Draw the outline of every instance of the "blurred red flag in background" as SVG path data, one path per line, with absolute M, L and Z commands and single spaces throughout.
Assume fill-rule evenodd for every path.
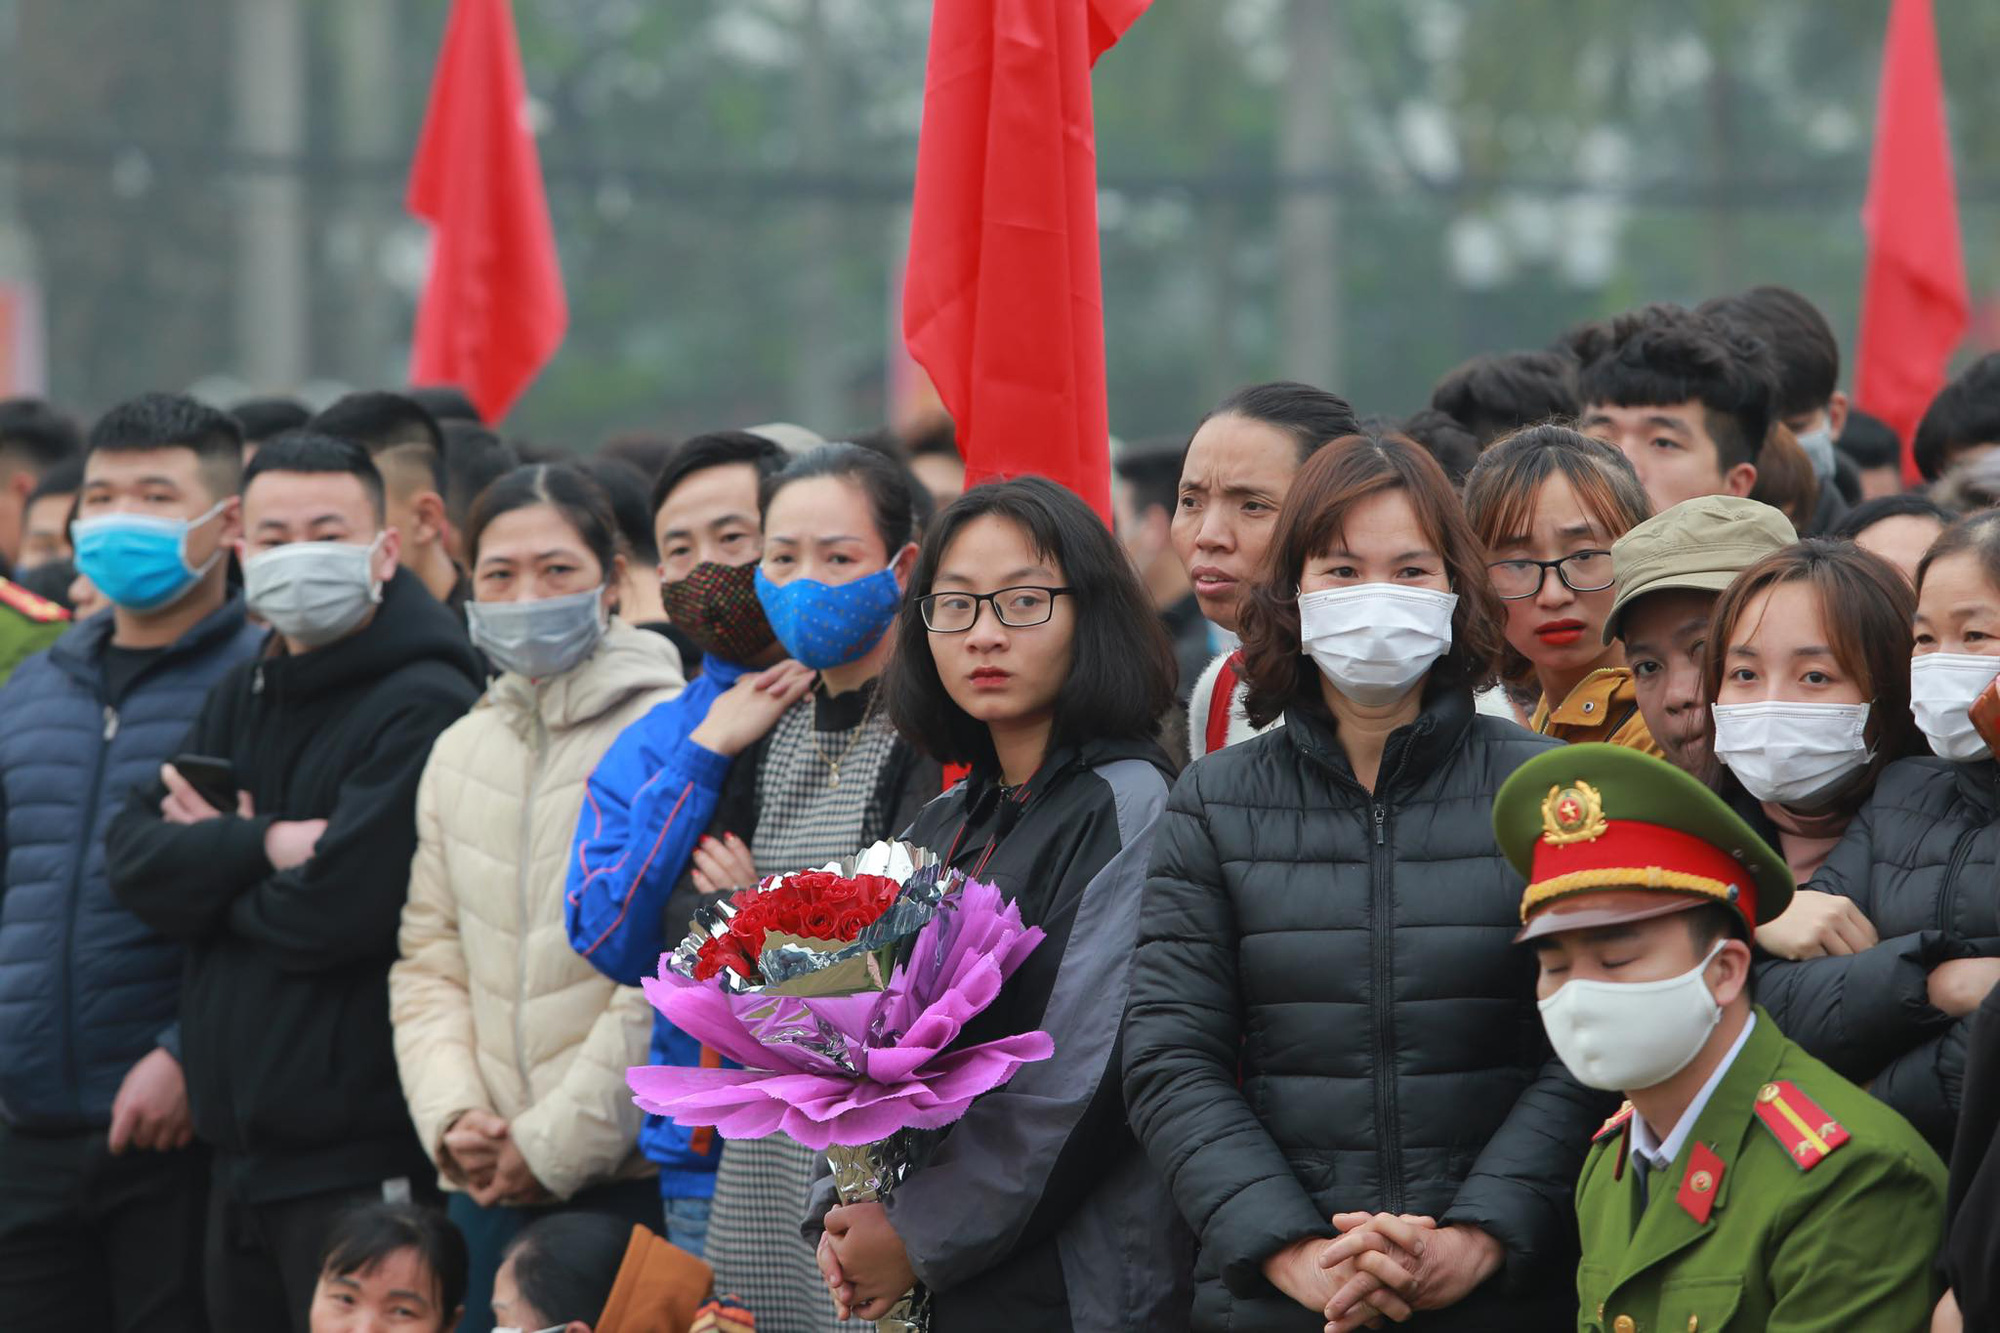
M 487 423 L 499 421 L 560 344 L 567 322 L 567 307 L 542 175 L 528 115 L 528 101 L 509 0 L 454 0 L 409 183 L 407 207 L 434 227 L 429 273 L 417 312 L 410 378 L 416 384 L 457 384 L 465 389 Z
M 905 340 L 953 417 L 969 485 L 1000 477 L 1042 474 L 1073 490 L 1110 522 L 1110 469 L 1090 67 L 1146 9 L 1151 0 L 937 0 L 933 8 L 903 310 Z
M 1905 480 L 1921 482 L 1910 448 L 1916 425 L 1945 380 L 1949 359 L 1968 326 L 1969 306 L 1946 124 L 1946 104 L 1930 0 L 1893 0 L 1886 37 L 1868 192 L 1862 214 L 1867 250 L 1857 361 L 1857 404 L 1892 427 L 1903 441 Z

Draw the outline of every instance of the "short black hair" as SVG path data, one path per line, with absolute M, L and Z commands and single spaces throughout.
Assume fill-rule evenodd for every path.
M 43 471 L 27 496 L 25 503 L 31 505 L 42 499 L 52 496 L 73 496 L 82 489 L 84 466 L 82 458 L 71 458 L 56 464 Z
M 1234 415 L 1282 430 L 1295 439 L 1300 463 L 1331 441 L 1360 433 L 1360 422 L 1347 399 L 1320 388 L 1294 381 L 1273 381 L 1244 386 L 1234 391 L 1203 418 L 1203 423 L 1220 416 Z
M 306 427 L 315 433 L 348 439 L 362 446 L 372 455 L 400 446 L 425 444 L 442 455 L 446 447 L 442 430 L 434 415 L 410 396 L 387 391 L 374 390 L 349 393 L 316 414 Z
M 616 458 L 602 456 L 579 461 L 576 466 L 596 483 L 606 496 L 625 549 L 646 565 L 658 564 L 659 557 L 652 529 L 652 511 L 648 509 L 646 480 L 633 466 Z
M 1135 511 L 1141 515 L 1153 508 L 1163 508 L 1171 519 L 1178 505 L 1184 440 L 1161 438 L 1134 442 L 1115 462 L 1115 473 L 1131 487 Z
M 1387 434 L 1397 431 L 1425 448 L 1438 462 L 1455 488 L 1462 488 L 1467 476 L 1477 461 L 1482 449 L 1481 441 L 1456 418 L 1434 407 L 1415 412 L 1398 426 L 1384 425 L 1370 428 L 1373 434 Z
M 787 486 L 804 481 L 826 478 L 841 479 L 857 487 L 866 496 L 875 527 L 889 559 L 919 535 L 915 494 L 921 489 L 907 469 L 884 454 L 851 443 L 837 442 L 815 446 L 787 462 L 781 470 L 763 481 L 760 499 L 760 515 L 767 514 L 773 499 Z
M 768 437 L 741 430 L 728 430 L 699 435 L 684 442 L 661 469 L 653 485 L 650 500 L 651 515 L 655 520 L 669 495 L 695 473 L 718 467 L 741 464 L 752 466 L 760 485 L 783 469 L 792 456 Z
M 365 449 L 355 441 L 308 430 L 299 430 L 281 434 L 260 448 L 243 473 L 242 486 L 245 493 L 257 477 L 270 472 L 285 472 L 311 474 L 348 474 L 359 480 L 368 496 L 378 525 L 386 523 L 386 492 L 382 476 Z
M 479 544 L 487 525 L 506 512 L 546 504 L 561 512 L 597 560 L 607 581 L 612 578 L 612 565 L 621 548 L 619 524 L 614 516 L 614 502 L 594 477 L 574 464 L 524 464 L 500 478 L 480 494 L 463 535 L 465 557 L 470 565 L 477 562 Z
M 33 397 L 15 397 L 0 401 L 0 456 L 14 455 L 25 459 L 37 472 L 56 463 L 79 455 L 81 451 L 81 434 L 75 421 L 57 410 L 44 399 Z
M 515 1286 L 522 1297 L 542 1319 L 556 1325 L 579 1322 L 595 1326 L 613 1289 L 631 1241 L 634 1224 L 604 1213 L 576 1212 L 546 1216 L 523 1229 L 507 1246 L 501 1262 L 512 1261 Z
M 940 679 L 918 601 L 929 593 L 942 557 L 962 530 L 978 518 L 993 516 L 1016 524 L 1036 553 L 1060 567 L 1074 616 L 1070 667 L 1057 699 L 1049 743 L 1051 749 L 1098 739 L 1137 740 L 1155 738 L 1161 717 L 1173 706 L 1178 667 L 1161 621 L 1124 550 L 1093 511 L 1076 494 L 1042 477 L 1028 477 L 971 488 L 946 508 L 925 537 L 894 631 L 895 649 L 881 687 L 891 721 L 911 744 L 942 761 L 990 768 L 998 764 L 989 729 L 954 703 Z
M 228 411 L 239 423 L 245 442 L 259 443 L 284 431 L 302 428 L 311 418 L 311 413 L 305 405 L 291 398 L 279 396 L 267 396 L 247 399 L 236 403 Z
M 678 446 L 673 437 L 650 431 L 627 431 L 608 438 L 597 449 L 595 457 L 620 461 L 634 469 L 642 479 L 643 487 L 648 493 L 653 481 L 672 458 Z
M 1735 939 L 1750 943 L 1751 939 L 1741 916 L 1733 907 L 1717 902 L 1704 902 L 1681 913 L 1685 920 L 1697 952 L 1705 955 L 1719 940 Z
M 462 530 L 480 493 L 495 481 L 522 464 L 514 450 L 491 431 L 475 422 L 447 418 L 440 423 L 447 442 L 445 455 L 446 483 L 443 495 L 448 521 Z
M 1777 285 L 1762 285 L 1736 295 L 1711 299 L 1698 307 L 1697 314 L 1736 328 L 1762 341 L 1772 362 L 1775 380 L 1774 414 L 1784 419 L 1826 409 L 1838 387 L 1839 349 L 1833 330 L 1817 307 L 1796 291 Z
M 1580 362 L 1579 393 L 1585 410 L 1597 402 L 1632 408 L 1696 401 L 1703 406 L 1708 433 L 1716 444 L 1720 471 L 1756 461 L 1768 434 L 1776 396 L 1775 373 L 1764 342 L 1736 329 L 1674 305 L 1654 304 L 1570 332 L 1567 337 Z
M 2000 351 L 1982 356 L 1940 391 L 1924 414 L 1916 430 L 1912 453 L 1925 480 L 1935 480 L 1948 468 L 1951 453 L 1975 444 L 2000 443 Z
M 949 418 L 941 418 L 911 438 L 902 442 L 902 452 L 907 457 L 937 456 L 962 461 L 962 456 L 956 442 L 955 425 Z
M 421 406 L 441 425 L 454 420 L 477 425 L 483 424 L 483 418 L 465 390 L 458 385 L 442 385 L 412 386 L 403 395 Z
M 1576 358 L 1565 351 L 1550 349 L 1481 354 L 1455 368 L 1438 381 L 1431 394 L 1430 407 L 1449 416 L 1474 437 L 1480 450 L 1515 430 L 1548 420 L 1569 421 L 1581 411 Z
M 1851 407 L 1835 447 L 1858 467 L 1864 469 L 1900 467 L 1902 456 L 1901 441 L 1893 429 L 1876 417 L 1858 409 Z
M 200 470 L 218 499 L 237 493 L 244 481 L 242 430 L 236 418 L 184 394 L 145 393 L 118 404 L 99 417 L 89 433 L 88 454 L 130 452 L 179 447 L 194 452 Z
M 1931 519 L 1948 528 L 1960 515 L 1921 493 L 1905 493 L 1868 500 L 1850 510 L 1827 535 L 1832 538 L 1853 541 L 1868 528 L 1880 522 L 1897 517 L 1918 517 Z
M 331 1225 L 322 1248 L 320 1270 L 322 1276 L 339 1277 L 371 1270 L 401 1250 L 413 1250 L 434 1281 L 434 1301 L 440 1317 L 448 1322 L 465 1301 L 469 1268 L 468 1247 L 460 1231 L 441 1211 L 411 1204 L 364 1202 L 338 1213 Z

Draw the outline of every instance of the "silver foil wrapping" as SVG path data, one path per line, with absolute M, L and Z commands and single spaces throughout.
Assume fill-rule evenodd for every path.
M 857 1146 L 832 1145 L 826 1153 L 838 1197 L 843 1205 L 881 1199 L 917 1167 L 928 1146 L 929 1137 L 917 1131 L 905 1130 L 877 1143 Z M 882 1333 L 928 1333 L 930 1326 L 930 1301 L 928 1292 L 920 1283 L 897 1301 L 874 1325 Z

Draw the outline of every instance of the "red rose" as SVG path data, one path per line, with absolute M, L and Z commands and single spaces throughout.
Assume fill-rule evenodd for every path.
M 840 915 L 836 924 L 836 933 L 834 937 L 846 941 L 854 941 L 875 919 L 866 913 L 856 910 L 849 910 Z

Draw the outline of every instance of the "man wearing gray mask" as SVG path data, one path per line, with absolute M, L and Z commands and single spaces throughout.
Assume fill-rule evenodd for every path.
M 1712 299 L 1699 308 L 1699 313 L 1735 327 L 1765 343 L 1777 381 L 1772 415 L 1793 432 L 1820 483 L 1819 496 L 1805 537 L 1830 532 L 1860 497 L 1860 471 L 1836 452 L 1834 442 L 1841 434 L 1849 413 L 1848 396 L 1838 388 L 1840 349 L 1830 326 L 1819 309 L 1795 290 L 1766 284 L 1737 295 Z
M 220 679 L 177 758 L 114 819 L 107 842 L 108 874 L 116 897 L 146 924 L 188 948 L 181 998 L 183 1057 L 195 1131 L 215 1152 L 205 1249 L 204 1290 L 215 1327 L 304 1330 L 328 1221 L 349 1203 L 432 1193 L 435 1172 L 414 1135 L 396 1077 L 386 991 L 415 841 L 415 790 L 433 740 L 478 697 L 484 671 L 457 621 L 398 561 L 399 534 L 385 523 L 383 479 L 359 444 L 297 431 L 264 444 L 244 475 L 241 554 L 249 610 L 273 629 L 260 655 Z

